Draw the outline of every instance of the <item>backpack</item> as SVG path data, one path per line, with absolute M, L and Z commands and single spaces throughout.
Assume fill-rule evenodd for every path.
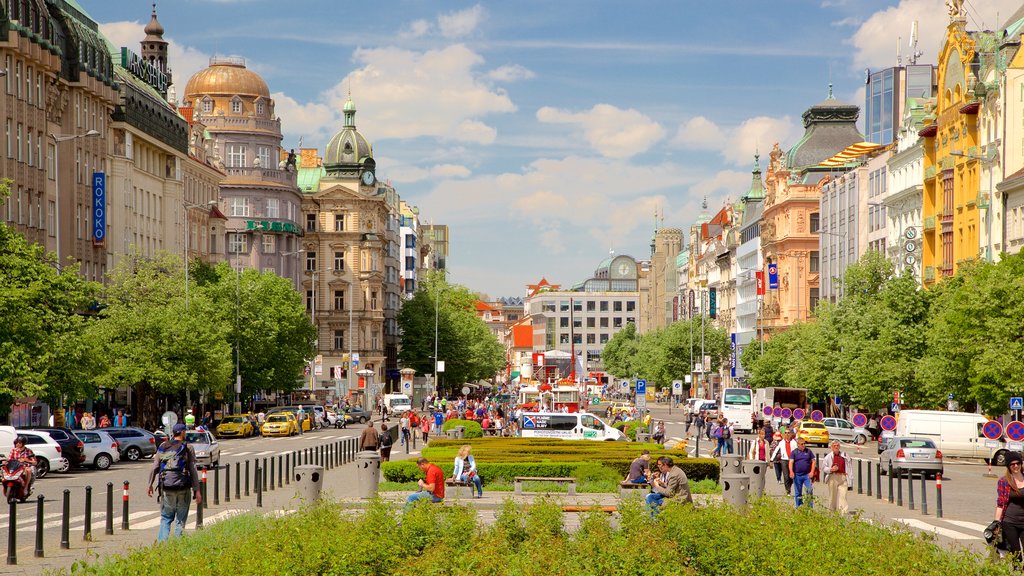
M 188 448 L 186 442 L 180 442 L 176 444 L 172 442 L 165 442 L 158 448 L 156 457 L 159 461 L 159 483 L 162 488 L 181 488 L 191 486 L 188 469 Z
M 725 426 L 721 428 L 722 432 L 721 438 L 726 439 L 732 438 L 731 437 L 731 429 L 729 426 Z
M 716 427 L 713 432 L 713 436 L 716 438 L 723 438 L 723 431 L 722 427 Z

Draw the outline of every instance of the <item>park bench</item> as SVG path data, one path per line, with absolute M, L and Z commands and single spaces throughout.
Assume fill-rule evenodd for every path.
M 470 499 L 473 497 L 474 485 L 470 482 L 459 481 L 449 477 L 445 482 L 446 490 L 446 497 L 449 495 L 456 499 Z
M 635 483 L 628 481 L 621 481 L 619 484 L 620 497 L 625 497 L 631 494 L 641 494 L 648 491 L 650 488 L 650 484 L 646 483 Z
M 523 482 L 536 481 L 551 482 L 568 485 L 568 495 L 572 496 L 576 495 L 576 479 L 571 477 L 516 477 L 514 481 L 514 494 L 523 494 L 522 485 Z

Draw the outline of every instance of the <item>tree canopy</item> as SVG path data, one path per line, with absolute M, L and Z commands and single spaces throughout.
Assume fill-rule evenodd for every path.
M 702 352 L 701 337 L 703 329 L 703 353 L 711 358 L 711 372 L 718 371 L 727 361 L 730 356 L 730 341 L 725 331 L 713 326 L 711 321 L 706 319 L 702 327 L 700 318 L 674 322 L 666 328 L 639 335 L 634 324 L 629 323 L 612 337 L 603 349 L 602 358 L 606 371 L 619 378 L 643 377 L 658 387 L 670 387 L 672 380 L 682 380 L 692 370 L 691 359 L 695 363 L 700 362 Z

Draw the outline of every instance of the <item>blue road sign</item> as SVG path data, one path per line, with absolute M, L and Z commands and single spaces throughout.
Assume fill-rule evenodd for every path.
M 954 393 L 949 393 L 948 396 L 948 400 L 953 400 L 954 398 Z
M 1011 397 L 1010 402 L 1010 410 L 1024 410 L 1024 398 L 1020 397 Z
M 891 411 L 895 413 L 900 411 L 900 407 L 898 403 L 892 403 L 891 406 Z
M 840 396 L 836 396 L 834 399 L 835 403 L 837 406 L 841 406 L 842 404 L 842 400 Z
M 641 395 L 646 395 L 646 387 L 647 381 L 644 379 L 636 379 L 636 394 Z

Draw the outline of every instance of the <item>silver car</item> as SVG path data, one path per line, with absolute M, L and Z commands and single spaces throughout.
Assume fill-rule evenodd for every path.
M 822 422 L 828 430 L 830 439 L 835 439 L 846 442 L 852 442 L 861 445 L 867 442 L 871 435 L 865 428 L 859 427 L 855 427 L 848 419 L 828 417 L 823 419 Z
M 98 430 L 89 431 L 78 430 L 73 432 L 84 444 L 83 452 L 85 456 L 84 465 L 93 466 L 101 470 L 106 470 L 115 462 L 120 461 L 119 443 L 110 435 L 106 432 Z
M 185 437 L 186 443 L 192 446 L 195 453 L 197 466 L 208 467 L 219 465 L 221 451 L 218 440 L 209 432 L 193 430 L 186 432 Z
M 879 442 L 879 460 L 882 474 L 887 473 L 890 465 L 894 471 L 905 470 L 911 473 L 917 472 L 931 476 L 943 473 L 943 459 L 942 454 L 931 439 L 905 436 L 892 437 Z

